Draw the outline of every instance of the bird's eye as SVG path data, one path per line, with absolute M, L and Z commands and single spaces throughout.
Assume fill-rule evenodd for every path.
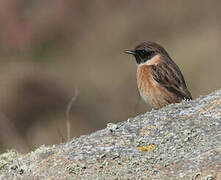
M 151 59 L 154 54 L 154 51 L 153 51 L 139 50 L 138 52 L 139 56 L 141 59 L 145 59 L 146 60 Z
M 146 52 L 146 50 L 141 50 L 141 51 L 144 55 Z
M 147 53 L 148 54 L 146 50 L 140 50 L 139 52 L 139 56 L 143 59 L 147 57 Z

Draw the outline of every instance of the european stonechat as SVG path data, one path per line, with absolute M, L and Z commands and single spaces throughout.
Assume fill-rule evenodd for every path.
M 136 46 L 134 50 L 126 50 L 125 53 L 134 55 L 136 60 L 137 68 L 137 84 L 139 92 L 141 96 L 145 102 L 150 104 L 154 109 L 159 109 L 169 104 L 182 102 L 180 101 L 185 100 L 192 100 L 191 94 L 188 90 L 183 76 L 179 68 L 171 58 L 165 49 L 160 45 L 154 42 L 147 41 L 140 44 Z

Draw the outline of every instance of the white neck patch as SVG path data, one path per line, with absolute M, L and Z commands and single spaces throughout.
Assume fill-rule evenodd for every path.
M 137 68 L 138 67 L 145 65 L 157 65 L 160 60 L 161 56 L 158 54 L 155 55 L 155 56 L 145 62 L 146 63 L 137 64 Z

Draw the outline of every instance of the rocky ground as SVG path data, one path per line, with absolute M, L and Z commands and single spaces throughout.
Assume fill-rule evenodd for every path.
M 207 96 L 203 96 L 195 100 L 178 104 L 170 105 L 158 111 L 154 110 L 117 124 L 108 124 L 107 128 L 98 131 L 94 133 L 76 138 L 69 142 L 55 146 L 49 147 L 42 147 L 26 155 L 21 155 L 14 151 L 10 151 L 0 155 L 0 178 L 3 179 L 70 179 L 203 179 L 208 180 L 217 179 L 221 179 L 221 89 Z

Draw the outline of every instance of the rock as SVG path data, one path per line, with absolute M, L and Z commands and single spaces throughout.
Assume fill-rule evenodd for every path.
M 1 167 L 1 179 L 25 178 L 54 179 L 74 179 L 78 178 L 87 179 L 183 179 L 221 179 L 221 89 L 207 96 L 203 96 L 193 101 L 169 105 L 160 110 L 154 110 L 117 124 L 109 124 L 107 128 L 96 132 L 89 135 L 85 135 L 66 143 L 51 147 L 41 147 L 35 151 L 25 155 L 18 155 L 12 162 L 11 158 L 8 162 L 4 159 L 4 166 Z

